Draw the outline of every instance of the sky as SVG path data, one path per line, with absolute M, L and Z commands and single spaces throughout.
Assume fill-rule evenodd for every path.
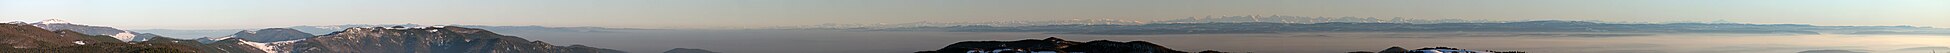
M 957 22 L 1087 19 L 1161 20 L 1200 16 L 1255 15 L 1385 17 L 1395 17 L 1433 19 L 1475 19 L 1508 20 L 1548 19 L 1567 20 L 1646 21 L 1689 21 L 1722 20 L 1753 23 L 1782 24 L 1804 24 L 1846 26 L 1885 26 L 1902 25 L 1940 27 L 1950 27 L 1950 12 L 1950 0 L 0 0 L 0 20 L 33 21 L 47 19 L 62 19 L 81 24 L 102 25 L 133 29 L 225 29 L 275 27 L 302 25 L 374 24 L 450 24 L 497 25 L 589 26 L 632 28 L 687 28 L 752 27 L 841 23 Z

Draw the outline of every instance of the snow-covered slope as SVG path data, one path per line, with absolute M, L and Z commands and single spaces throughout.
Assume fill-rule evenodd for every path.
M 235 44 L 242 44 L 247 45 L 251 47 L 256 48 L 255 50 L 272 53 L 291 53 L 289 52 L 284 52 L 279 50 L 282 50 L 278 47 L 281 45 L 286 45 L 299 40 L 286 41 L 266 42 L 262 42 L 250 41 L 247 39 L 245 40 L 241 40 L 244 42 L 239 42 Z

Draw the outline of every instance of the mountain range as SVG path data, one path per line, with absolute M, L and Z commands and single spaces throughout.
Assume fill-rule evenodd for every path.
M 674 48 L 670 50 L 668 50 L 662 53 L 718 53 L 720 52 L 716 52 L 700 49 L 684 48 Z
M 158 35 L 116 29 L 111 27 L 72 24 L 58 20 L 45 20 L 37 23 L 13 22 L 0 25 L 6 31 L 0 31 L 0 44 L 10 46 L 12 48 L 0 48 L 0 52 L 57 53 L 626 53 L 622 51 L 578 45 L 558 46 L 539 41 L 532 41 L 512 36 L 500 35 L 485 29 L 463 27 L 459 26 L 429 26 L 407 27 L 402 26 L 382 27 L 352 27 L 330 32 L 324 35 L 313 35 L 298 29 L 282 28 L 270 28 L 255 30 L 247 30 L 220 37 L 209 37 L 186 40 L 166 37 L 158 37 Z M 525 28 L 523 27 L 497 27 L 501 28 Z M 579 32 L 601 32 L 599 31 L 575 31 Z
M 229 36 L 235 36 L 232 38 L 242 38 L 248 41 L 266 42 L 281 41 L 298 40 L 306 38 L 314 37 L 315 35 L 301 31 L 285 28 L 264 28 L 266 29 L 253 30 L 241 31 Z
M 448 26 L 412 27 L 377 27 L 351 28 L 338 32 L 316 37 L 287 42 L 278 42 L 273 44 L 277 45 L 278 51 L 297 53 L 624 53 L 621 51 L 584 46 L 582 45 L 558 46 L 539 41 L 532 41 L 517 37 L 500 35 L 483 29 Z
M 868 29 L 889 28 L 912 27 L 936 27 L 959 26 L 975 25 L 1008 27 L 1021 26 L 1063 25 L 1137 25 L 1148 24 L 1171 23 L 1252 23 L 1256 22 L 1271 23 L 1333 23 L 1337 22 L 1352 23 L 1398 23 L 1421 24 L 1454 23 L 1491 23 L 1514 22 L 1523 22 L 1518 20 L 1493 20 L 1471 19 L 1419 19 L 1396 17 L 1388 18 L 1366 17 L 1335 17 L 1313 16 L 1293 16 L 1271 15 L 1245 15 L 1241 16 L 1215 16 L 1193 17 L 1188 17 L 1180 19 L 1154 20 L 1137 20 L 1115 19 L 1079 19 L 1057 20 L 1018 21 L 977 22 L 930 22 L 924 21 L 920 22 L 900 23 L 879 23 L 857 24 L 828 24 L 806 25 L 770 27 L 777 29 Z M 1658 23 L 1737 23 L 1729 21 L 1720 20 L 1716 21 L 1680 21 L 1658 22 L 1632 22 L 1610 21 L 1594 21 L 1592 22 L 1607 23 L 1649 24 Z
M 1070 25 L 1013 26 L 964 25 L 960 26 L 930 27 L 906 27 L 873 29 L 869 28 L 841 29 L 842 30 L 891 31 L 937 31 L 960 32 L 1043 32 L 1057 34 L 1085 34 L 1118 35 L 1174 34 L 1215 34 L 1238 33 L 1272 33 L 1295 32 L 1578 32 L 1601 33 L 1728 33 L 1751 34 L 1933 34 L 1950 32 L 1950 29 L 1906 26 L 1819 26 L 1799 24 L 1751 24 L 1729 23 L 1677 23 L 1655 24 L 1631 24 L 1605 23 L 1582 21 L 1546 20 L 1542 21 L 1505 22 L 1497 23 L 1444 23 L 1426 24 L 1404 23 L 1367 23 L 1345 22 L 1313 23 L 1281 23 L 1259 22 L 1244 22 L 1234 23 L 1224 22 L 1202 23 L 1163 23 L 1132 25 L 1086 25 L 1082 24 Z
M 466 25 L 453 24 L 449 25 L 437 25 L 440 26 L 452 26 L 476 28 L 482 28 L 490 31 L 505 32 L 567 32 L 590 33 L 610 33 L 621 30 L 662 30 L 660 29 L 649 29 L 627 28 L 590 27 L 561 27 L 539 26 L 502 26 L 480 25 Z M 299 26 L 277 27 L 271 27 L 275 28 L 289 29 L 311 34 L 325 34 L 349 28 L 366 27 L 382 27 L 399 26 L 416 27 L 437 26 L 435 25 L 407 24 L 346 24 L 344 25 L 309 25 Z M 235 35 L 228 32 L 231 31 L 249 31 L 255 29 L 145 29 L 141 30 L 129 30 L 132 31 L 138 31 L 154 33 L 154 34 L 167 35 L 171 37 L 222 37 L 219 35 Z
M 0 24 L 0 45 L 8 46 L 8 48 L 0 48 L 0 52 L 21 53 L 192 53 L 200 50 L 186 45 L 163 43 L 141 42 L 128 42 L 122 41 L 116 37 L 112 37 L 101 35 L 92 35 L 73 30 L 44 30 L 43 27 L 39 27 L 29 24 L 23 24 L 8 23 L 4 24 Z
M 124 30 L 113 28 L 112 27 L 94 26 L 77 24 L 73 24 L 59 19 L 49 19 L 47 20 L 43 20 L 39 22 L 35 22 L 31 23 L 19 21 L 7 22 L 10 24 L 22 24 L 29 25 L 37 27 L 42 28 L 49 31 L 68 30 L 79 32 L 79 33 L 89 35 L 98 35 L 114 37 L 115 39 L 126 42 L 133 42 L 137 41 L 146 40 L 151 37 L 159 37 L 160 35 L 153 34 L 149 33 L 141 33 Z
M 1163 46 L 1143 41 L 1138 41 L 1120 42 L 1104 40 L 1098 40 L 1086 42 L 1080 42 L 1070 41 L 1054 37 L 1051 37 L 1038 40 L 1036 39 L 1029 39 L 1013 41 L 966 41 L 954 43 L 940 49 L 931 51 L 926 51 L 914 52 L 917 53 L 1228 53 L 1224 52 L 1210 50 L 1195 52 L 1190 52 L 1174 50 Z

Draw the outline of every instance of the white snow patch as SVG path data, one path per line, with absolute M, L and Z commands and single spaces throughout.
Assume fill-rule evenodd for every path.
M 278 53 L 282 53 L 284 52 L 280 52 L 275 49 L 277 47 L 275 46 L 271 46 L 271 44 L 269 43 L 262 43 L 254 42 L 246 40 L 239 40 L 241 41 L 240 43 L 244 44 L 249 45 L 256 48 L 261 51 L 268 52 Z
M 136 35 L 132 34 L 130 33 L 132 32 L 120 32 L 122 33 L 118 33 L 111 36 L 112 37 L 125 42 L 131 41 L 135 41 L 133 40 L 136 39 Z
M 308 39 L 297 39 L 295 40 L 280 41 L 264 43 L 260 43 L 248 41 L 242 41 L 245 42 L 248 44 L 252 44 L 253 47 L 257 47 L 260 51 L 261 50 L 265 52 L 276 53 L 288 53 L 280 51 L 278 47 L 282 47 L 280 46 L 285 45 L 296 43 L 298 41 L 303 41 Z
M 83 45 L 88 44 L 82 41 L 73 41 L 75 42 L 71 42 L 78 45 Z

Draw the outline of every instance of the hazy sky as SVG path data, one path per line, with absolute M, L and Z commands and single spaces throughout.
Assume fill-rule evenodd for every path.
M 740 27 L 819 24 L 828 23 L 898 23 L 923 21 L 949 22 L 1080 19 L 1110 18 L 1115 19 L 1156 20 L 1211 15 L 1273 15 L 1438 18 L 1511 20 L 1532 19 L 1554 19 L 1632 21 L 1722 20 L 1759 23 L 1797 23 L 1821 25 L 1905 25 L 1950 27 L 1950 6 L 1950 0 L 1611 0 L 1603 1 L 1581 0 L 0 0 L 0 20 L 19 20 L 64 19 L 83 24 L 114 26 L 120 28 L 145 29 L 215 29 L 269 27 L 300 25 L 379 24 L 413 23 L 424 24 L 530 25 L 627 27 L 632 28 L 657 28 Z

